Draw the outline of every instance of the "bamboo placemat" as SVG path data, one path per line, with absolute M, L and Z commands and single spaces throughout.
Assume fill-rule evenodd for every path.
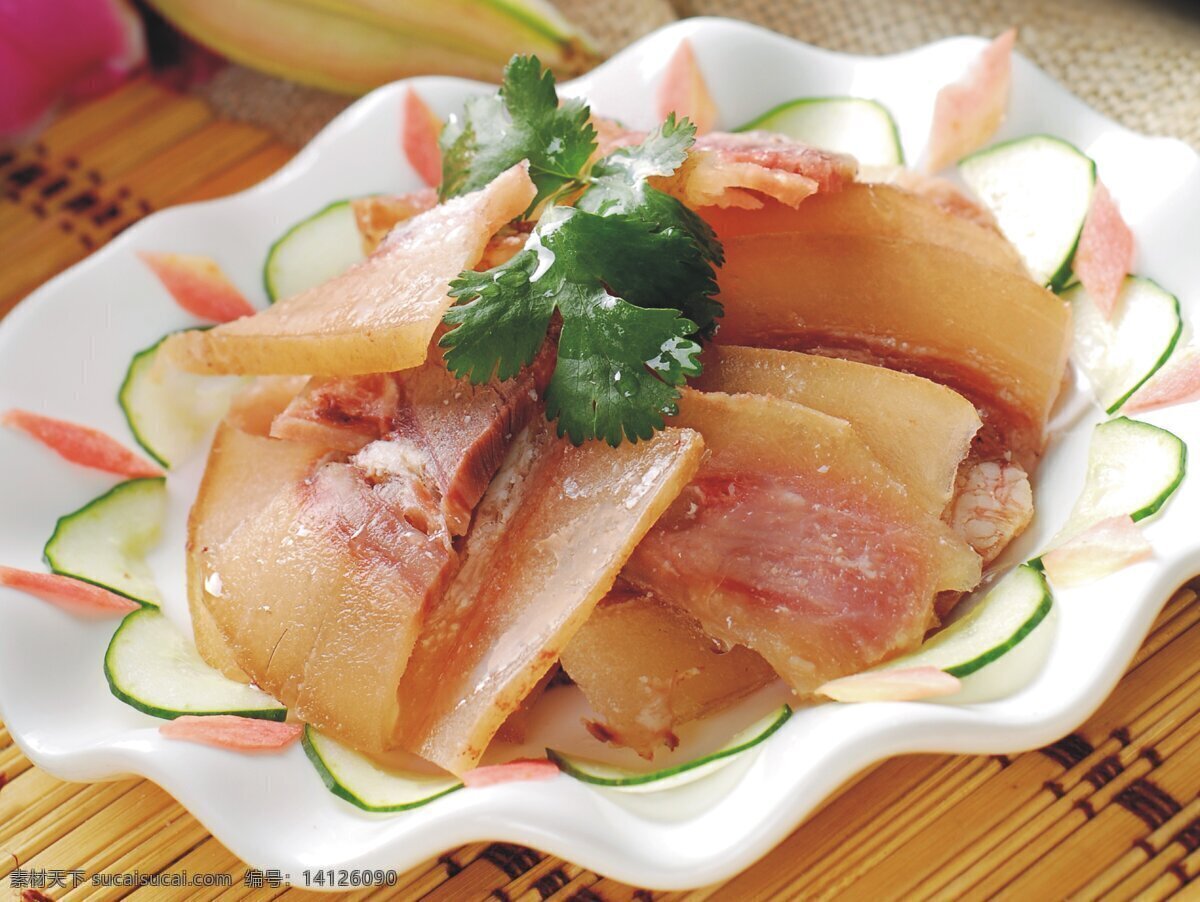
M 506 843 L 480 843 L 453 850 L 404 873 L 395 889 L 355 893 L 345 898 L 554 900 L 828 898 L 850 899 L 1051 898 L 1166 898 L 1200 875 L 1200 608 L 1190 588 L 1172 598 L 1124 679 L 1100 711 L 1076 732 L 1042 750 L 1014 756 L 968 757 L 925 755 L 893 759 L 859 776 L 760 863 L 721 886 L 690 894 L 653 893 L 614 882 L 563 860 Z M 76 108 L 54 123 L 34 147 L 0 155 L 0 316 L 39 283 L 73 263 L 155 208 L 239 191 L 277 170 L 293 153 L 262 128 L 218 119 L 206 104 L 141 79 L 98 101 Z M 91 785 L 64 783 L 31 766 L 0 727 L 0 888 L 23 899 L 298 899 L 312 895 L 284 887 L 245 886 L 246 867 L 160 789 L 143 779 Z M 199 889 L 69 887 L 32 888 L 11 885 L 15 875 L 105 873 L 228 874 L 231 886 Z

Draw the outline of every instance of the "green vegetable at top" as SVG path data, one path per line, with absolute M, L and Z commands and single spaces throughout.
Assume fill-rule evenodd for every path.
M 676 409 L 680 385 L 699 372 L 700 337 L 711 333 L 723 309 L 717 300 L 714 267 L 722 263 L 721 246 L 706 223 L 677 199 L 653 187 L 648 179 L 671 175 L 684 161 L 696 134 L 693 126 L 672 116 L 640 144 L 619 149 L 588 167 L 596 143 L 588 108 L 575 100 L 558 105 L 552 75 L 542 72 L 536 58 L 517 57 L 509 64 L 500 96 L 469 101 L 462 119 L 453 121 L 443 135 L 444 166 L 443 197 L 477 189 L 525 158 L 538 191 L 531 212 L 543 203 L 576 194 L 574 206 L 550 206 L 542 213 L 523 250 L 504 264 L 484 272 L 463 272 L 450 286 L 457 303 L 443 318 L 452 328 L 441 340 L 449 370 L 476 383 L 513 377 L 536 357 L 556 312 L 561 318 L 556 367 L 547 392 L 547 414 L 574 443 L 600 437 L 612 444 L 650 437 Z

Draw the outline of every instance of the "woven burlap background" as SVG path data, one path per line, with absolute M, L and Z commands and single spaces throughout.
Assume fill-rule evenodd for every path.
M 993 35 L 1013 24 L 1021 28 L 1018 49 L 1103 113 L 1138 131 L 1177 136 L 1200 148 L 1200 21 L 1166 4 L 1126 0 L 790 0 L 554 0 L 570 18 L 584 26 L 606 52 L 612 53 L 638 37 L 682 16 L 715 15 L 745 19 L 826 48 L 869 54 L 893 53 L 956 34 Z M 288 84 L 235 67 L 222 71 L 203 91 L 225 114 L 271 127 L 290 143 L 302 144 L 348 102 L 342 98 Z

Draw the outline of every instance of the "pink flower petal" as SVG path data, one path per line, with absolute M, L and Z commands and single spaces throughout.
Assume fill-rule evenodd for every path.
M 1120 294 L 1125 277 L 1132 271 L 1134 251 L 1134 237 L 1104 185 L 1098 181 L 1093 191 L 1090 207 L 1083 226 L 1073 263 L 1073 269 L 1087 293 L 1106 318 L 1110 319 Z
M 1123 414 L 1137 413 L 1200 399 L 1200 351 L 1193 347 L 1189 347 L 1173 354 L 1166 364 L 1135 392 L 1120 409 Z
M 1010 29 L 991 42 L 982 52 L 964 78 L 942 88 L 937 95 L 932 125 L 924 162 L 924 170 L 931 173 L 940 171 L 985 144 L 994 134 L 1004 119 L 1008 103 L 1011 84 L 1011 57 L 1017 34 L 1016 29 Z
M 697 134 L 703 134 L 712 130 L 717 121 L 717 109 L 699 67 L 690 40 L 684 39 L 668 63 L 658 90 L 657 103 L 659 119 L 664 119 L 673 111 L 677 117 L 686 117 L 696 126 Z
M 929 666 L 873 671 L 852 675 L 827 682 L 817 689 L 817 693 L 839 702 L 908 701 L 950 695 L 959 691 L 961 684 L 957 678 L 935 667 Z
M 1046 576 L 1054 585 L 1065 588 L 1090 583 L 1153 555 L 1153 549 L 1130 516 L 1123 515 L 1102 520 L 1041 557 Z
M 221 323 L 255 314 L 255 309 L 221 270 L 216 262 L 205 256 L 140 251 L 137 255 L 153 272 L 181 308 L 198 317 Z
M 471 788 L 479 788 L 514 781 L 547 780 L 559 775 L 559 768 L 555 763 L 547 759 L 518 759 L 504 764 L 479 767 L 462 774 L 462 781 L 465 786 Z
M 13 409 L 0 416 L 0 423 L 22 431 L 69 461 L 87 467 L 131 478 L 162 477 L 163 470 L 100 431 L 84 426 L 18 409 Z
M 136 602 L 95 585 L 76 579 L 60 575 L 35 572 L 0 566 L 0 585 L 27 593 L 77 615 L 89 616 L 106 615 L 123 616 L 141 607 Z
M 410 88 L 405 92 L 401 141 L 404 152 L 411 166 L 429 187 L 436 187 L 441 183 L 442 175 L 441 153 L 438 140 L 442 125 L 441 120 L 436 116 L 417 92 Z
M 279 722 L 233 715 L 212 715 L 200 716 L 184 715 L 160 726 L 159 731 L 164 737 L 232 750 L 251 752 L 272 752 L 282 750 L 299 740 L 304 725 L 297 723 Z

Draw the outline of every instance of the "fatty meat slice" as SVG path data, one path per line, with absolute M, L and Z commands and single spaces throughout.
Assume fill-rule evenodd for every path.
M 397 744 L 459 775 L 473 768 L 502 723 L 540 681 L 611 586 L 629 554 L 697 470 L 704 443 L 691 429 L 668 429 L 641 443 L 626 443 L 614 449 L 596 441 L 577 447 L 553 435 L 552 427 L 539 418 L 518 437 L 479 506 L 464 547 L 462 567 L 444 594 L 432 601 L 419 640 L 395 695 L 400 699 L 400 718 L 395 737 Z
M 817 149 L 777 134 L 753 131 L 741 133 L 712 133 L 698 137 L 685 161 L 673 175 L 656 179 L 656 186 L 694 208 L 709 206 L 757 209 L 763 206 L 764 198 L 771 198 L 792 207 L 818 192 L 835 192 L 854 181 L 857 162 L 850 156 Z
M 955 494 L 956 475 L 981 424 L 974 407 L 957 392 L 921 377 L 853 361 L 787 351 L 726 345 L 708 347 L 703 358 L 704 372 L 690 384 L 705 391 L 767 395 L 792 401 L 822 413 L 848 421 L 872 453 L 926 510 L 940 517 Z
M 854 673 L 916 647 L 935 621 L 934 600 L 939 591 L 971 589 L 980 579 L 979 557 L 942 522 L 913 501 L 867 448 L 847 422 L 778 398 L 687 390 L 673 424 L 700 431 L 710 452 L 700 472 L 637 548 L 622 574 L 629 582 L 694 615 L 708 634 L 730 645 L 741 644 L 761 654 L 797 693 L 808 694 L 830 679 Z
M 523 162 L 506 171 L 481 190 L 451 200 L 417 216 L 391 231 L 376 253 L 332 279 L 251 316 L 204 331 L 193 330 L 170 337 L 163 348 L 180 367 L 198 373 L 351 375 L 394 371 L 420 365 L 451 301 L 447 286 L 461 271 L 472 269 L 482 256 L 492 235 L 526 208 L 536 191 Z
M 776 678 L 774 670 L 757 654 L 741 646 L 727 647 L 706 635 L 696 620 L 681 609 L 659 601 L 650 594 L 619 584 L 597 607 L 561 654 L 563 668 L 584 694 L 599 720 L 587 722 L 588 730 L 599 740 L 630 748 L 649 760 L 661 747 L 674 748 L 679 741 L 675 731 L 682 724 L 725 708 Z

